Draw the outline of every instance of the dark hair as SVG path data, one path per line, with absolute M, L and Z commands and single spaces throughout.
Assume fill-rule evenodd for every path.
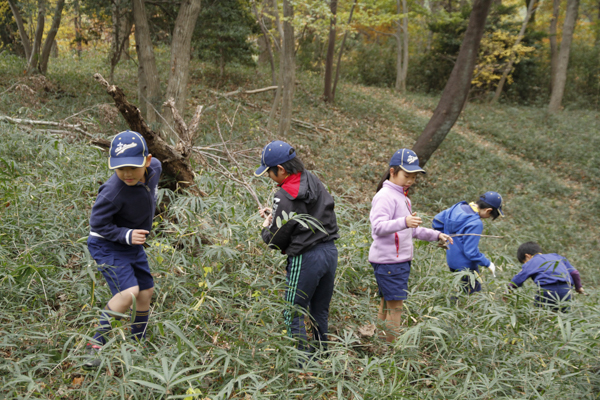
M 480 208 L 478 209 L 486 209 L 491 208 L 492 210 L 491 215 L 493 220 L 494 220 L 499 217 L 500 214 L 497 208 L 495 208 L 486 202 L 480 199 L 476 201 L 476 205 Z
M 305 168 L 304 164 L 298 156 L 297 156 L 292 159 L 282 164 L 280 164 L 288 174 L 295 174 L 299 172 L 304 172 Z M 278 170 L 277 166 L 273 166 L 268 169 L 268 173 L 271 172 L 276 176 L 278 176 Z M 291 154 L 295 151 L 294 148 L 290 148 L 289 154 Z
M 519 262 L 524 263 L 526 255 L 528 254 L 532 256 L 539 253 L 542 253 L 542 249 L 540 245 L 536 242 L 530 241 L 531 242 L 527 242 L 520 245 L 517 251 L 517 257 L 519 261 Z
M 390 178 L 390 168 L 393 168 L 394 174 L 395 176 L 400 171 L 401 167 L 399 166 L 395 166 L 391 167 L 388 167 L 384 173 L 376 189 L 376 193 L 377 192 L 383 187 L 383 183 Z

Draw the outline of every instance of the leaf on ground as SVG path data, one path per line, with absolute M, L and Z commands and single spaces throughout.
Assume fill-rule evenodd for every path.
M 374 324 L 370 324 L 358 328 L 358 330 L 359 336 L 365 338 L 374 336 L 375 331 L 375 327 L 376 328 Z

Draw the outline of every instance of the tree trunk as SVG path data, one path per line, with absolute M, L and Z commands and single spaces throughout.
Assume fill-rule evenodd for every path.
M 342 40 L 338 54 L 337 62 L 336 67 L 336 72 L 333 84 L 332 95 L 332 101 L 336 100 L 335 99 L 336 89 L 339 77 L 341 62 L 343 52 L 347 36 L 348 36 L 348 31 L 346 31 Z M 355 0 L 351 8 L 347 24 L 349 25 L 351 23 L 354 10 L 358 0 Z
M 402 69 L 402 82 L 401 89 L 402 93 L 406 93 L 406 83 L 408 70 L 409 56 L 409 49 L 408 47 L 409 43 L 408 20 L 408 13 L 407 2 L 406 0 L 402 0 L 403 15 L 403 52 L 404 50 Z
M 46 5 L 45 0 L 38 0 L 38 14 L 37 25 L 34 37 L 34 40 L 30 56 L 28 63 L 28 73 L 30 74 L 36 71 L 39 64 L 39 57 L 44 28 L 45 20 L 45 7 Z
M 278 3 L 277 0 L 272 0 L 273 12 L 274 12 L 275 20 L 276 27 L 279 35 L 279 41 L 281 42 L 275 42 L 278 51 L 279 53 L 282 47 L 282 43 L 284 35 L 284 32 L 280 18 L 279 13 Z
M 39 64 L 39 70 L 44 76 L 47 72 L 48 62 L 50 55 L 53 43 L 59 28 L 61 20 L 63 8 L 64 8 L 65 0 L 58 0 L 53 18 L 51 27 L 47 34 L 44 44 Z
M 508 63 L 504 70 L 500 81 L 499 82 L 493 98 L 492 97 L 491 104 L 496 103 L 499 98 L 501 94 L 508 75 L 511 71 L 516 57 L 514 51 L 511 50 Z M 530 1 L 524 21 L 523 21 L 521 29 L 514 44 L 511 48 L 516 48 L 520 43 L 524 35 L 530 18 L 534 11 L 533 7 L 535 2 L 534 1 Z
M 397 92 L 401 92 L 402 80 L 402 57 L 403 59 L 402 43 L 401 30 L 402 28 L 398 20 L 397 22 L 396 31 L 394 35 L 394 40 L 395 38 L 397 46 L 396 63 L 396 71 L 397 77 L 396 75 L 395 89 Z
M 81 16 L 80 9 L 80 0 L 74 0 L 74 7 L 75 17 L 73 18 L 75 33 L 75 37 L 76 47 L 78 58 L 81 58 L 82 48 L 81 19 L 80 21 Z M 112 72 L 111 74 L 111 82 L 112 80 Z
M 176 21 L 172 37 L 170 71 L 166 94 L 166 99 L 173 98 L 177 109 L 181 116 L 185 116 L 185 110 L 191 54 L 191 41 L 201 6 L 201 0 L 184 0 L 181 4 Z M 173 125 L 173 117 L 171 112 L 164 112 L 166 123 L 169 127 Z M 171 130 L 166 126 L 164 131 L 171 132 Z
M 262 36 L 259 40 L 259 44 L 261 48 L 259 59 L 259 63 L 264 63 L 265 61 L 264 52 L 268 55 L 266 57 L 270 64 L 271 69 L 272 81 L 273 86 L 277 85 L 277 81 L 276 74 L 274 58 L 269 38 L 269 33 L 265 23 L 264 15 L 261 13 L 259 14 L 255 4 L 253 2 L 252 9 L 254 14 L 261 29 Z
M 283 0 L 284 32 L 283 41 L 283 46 L 281 68 L 283 68 L 282 81 L 283 88 L 282 93 L 283 100 L 279 124 L 279 136 L 286 136 L 291 126 L 291 120 L 295 83 L 295 51 L 294 30 L 292 22 L 294 9 L 291 0 Z
M 579 0 L 567 0 L 567 7 L 565 21 L 563 27 L 563 31 L 556 71 L 556 75 L 553 86 L 549 106 L 549 111 L 553 113 L 557 112 L 560 110 L 566 82 L 570 51 L 573 35 L 578 16 Z
M 412 149 L 419 155 L 420 166 L 425 165 L 431 156 L 443 141 L 461 113 L 469 92 L 474 69 L 477 61 L 479 47 L 492 0 L 475 0 L 473 6 L 468 25 L 456 62 L 441 97 L 440 101 L 427 125 Z
M 556 72 L 558 60 L 557 26 L 560 8 L 560 4 L 561 0 L 553 0 L 553 12 L 550 24 L 549 40 L 550 42 L 551 66 L 550 89 L 551 94 L 554 87 L 554 81 L 556 78 Z
M 113 2 L 111 9 L 112 21 L 112 36 L 110 54 L 110 81 L 114 81 L 114 71 L 121 58 L 129 58 L 129 39 L 132 27 L 131 20 L 127 15 L 132 11 L 123 6 L 123 2 L 117 0 Z
M 30 39 L 25 29 L 22 17 L 18 8 L 13 0 L 8 0 L 11 9 L 17 25 L 24 50 L 26 59 L 29 60 L 31 55 L 31 51 L 32 51 Z
M 332 15 L 330 19 L 330 25 L 328 41 L 328 45 L 325 66 L 324 89 L 324 100 L 327 102 L 333 102 L 332 86 L 333 64 L 335 53 L 336 26 L 337 20 L 337 0 L 330 0 L 330 10 Z
M 153 46 L 150 36 L 150 32 L 144 4 L 143 0 L 133 0 L 133 10 L 135 25 L 135 31 L 136 49 L 138 56 L 138 79 L 139 101 L 141 109 L 148 123 L 155 123 L 158 119 L 157 112 L 161 106 L 160 85 L 159 78 L 154 55 Z

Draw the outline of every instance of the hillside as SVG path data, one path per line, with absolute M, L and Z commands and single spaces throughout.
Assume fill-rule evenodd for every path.
M 505 218 L 485 225 L 485 233 L 506 238 L 482 240 L 482 248 L 502 269 L 495 280 L 484 270 L 484 291 L 453 304 L 449 299 L 456 291 L 456 279 L 447 272 L 443 251 L 424 242 L 417 242 L 401 336 L 393 348 L 372 337 L 360 338 L 357 328 L 376 322 L 376 284 L 367 257 L 370 241 L 368 213 L 374 189 L 394 149 L 411 146 L 427 122 L 438 98 L 415 94 L 400 96 L 389 90 L 341 83 L 334 106 L 320 101 L 321 82 L 315 74 L 298 71 L 294 118 L 326 129 L 314 130 L 294 123 L 294 132 L 286 138 L 335 194 L 341 235 L 339 264 L 330 320 L 333 344 L 326 360 L 299 371 L 282 323 L 285 257 L 266 250 L 259 238 L 260 219 L 251 196 L 203 162 L 197 164 L 200 185 L 210 196 L 199 199 L 161 189 L 160 196 L 165 202 L 148 249 L 157 284 L 152 311 L 149 344 L 144 350 L 125 342 L 127 323 L 115 328 L 98 374 L 81 371 L 82 349 L 92 332 L 97 312 L 111 295 L 81 240 L 88 232 L 87 219 L 100 182 L 107 180 L 106 155 L 76 135 L 0 122 L 0 288 L 3 294 L 0 305 L 0 397 L 64 399 L 95 398 L 186 398 L 237 399 L 257 398 L 349 399 L 544 398 L 597 398 L 599 390 L 597 336 L 600 328 L 596 268 L 600 212 L 598 189 L 600 161 L 599 113 L 568 110 L 555 118 L 534 107 L 469 104 L 457 125 L 426 166 L 427 173 L 412 194 L 413 207 L 428 223 L 438 211 L 460 200 L 470 200 L 487 190 L 499 191 L 505 198 Z M 90 78 L 94 72 L 107 73 L 100 54 L 91 54 L 81 61 L 62 59 L 52 62 L 47 80 L 23 77 L 21 61 L 0 54 L 0 109 L 4 116 L 87 124 L 89 131 L 107 138 L 126 127 L 111 105 L 111 98 Z M 273 93 L 224 97 L 214 94 L 269 86 L 269 72 L 253 69 L 229 71 L 224 79 L 207 65 L 195 64 L 188 105 L 219 105 L 204 114 L 197 144 L 222 157 L 217 121 L 265 204 L 273 191 L 269 181 L 252 177 L 261 146 L 276 137 L 264 132 Z M 514 253 L 521 241 L 538 240 L 547 251 L 565 255 L 580 271 L 589 296 L 578 296 L 569 313 L 559 315 L 533 307 L 534 287 L 530 283 L 503 301 L 505 283 L 520 269 Z M 115 80 L 134 101 L 136 68 L 132 61 L 118 69 Z M 163 53 L 158 68 L 165 71 L 166 59 Z

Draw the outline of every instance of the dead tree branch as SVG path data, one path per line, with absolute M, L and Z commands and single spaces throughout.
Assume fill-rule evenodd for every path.
M 163 164 L 163 168 L 164 172 L 175 180 L 174 190 L 185 188 L 189 189 L 192 193 L 204 196 L 208 195 L 194 185 L 195 172 L 192 169 L 189 157 L 191 153 L 186 156 L 175 148 L 164 141 L 157 132 L 152 131 L 143 118 L 139 109 L 128 101 L 122 89 L 114 85 L 110 85 L 100 74 L 96 73 L 93 78 L 106 88 L 108 94 L 111 95 L 117 108 L 129 126 L 130 129 L 141 134 L 144 137 L 153 156 L 158 158 Z

